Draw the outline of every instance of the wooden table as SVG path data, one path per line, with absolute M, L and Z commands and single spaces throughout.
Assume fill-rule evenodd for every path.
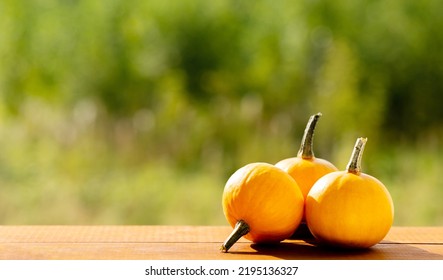
M 281 243 L 272 245 L 255 245 L 244 239 L 240 239 L 231 249 L 228 253 L 221 253 L 218 248 L 231 231 L 230 226 L 0 226 L 0 259 L 9 260 L 18 260 L 22 259 L 33 260 L 43 259 L 48 260 L 133 260 L 137 259 L 152 260 L 166 259 L 171 260 L 224 260 L 247 259 L 251 260 L 262 259 L 300 259 L 305 260 L 328 259 L 373 259 L 380 260 L 389 259 L 400 260 L 409 259 L 420 260 L 443 259 L 443 227 L 393 227 L 384 240 L 370 249 L 358 251 L 333 250 L 316 246 L 309 242 L 298 239 L 287 240 Z

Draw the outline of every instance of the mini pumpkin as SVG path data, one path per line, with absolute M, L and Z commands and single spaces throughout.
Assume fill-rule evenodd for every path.
M 304 200 L 303 196 L 295 180 L 287 173 L 273 165 L 259 162 L 260 163 L 250 163 L 236 171 L 228 180 L 225 186 L 222 199 L 222 204 L 225 217 L 234 230 L 222 245 L 221 250 L 226 253 L 235 242 L 243 236 L 248 239 L 256 243 L 268 243 L 279 242 L 291 236 L 300 223 L 303 214 Z
M 392 226 L 394 215 L 394 205 L 389 192 L 382 182 L 372 176 L 361 172 L 361 163 L 363 151 L 367 138 L 358 138 L 346 171 L 338 171 L 327 174 L 317 181 L 308 193 L 305 206 L 306 222 L 313 236 L 322 243 L 333 246 L 352 248 L 368 248 L 380 242 L 386 235 Z
M 275 165 L 285 171 L 292 176 L 299 186 L 305 199 L 306 199 L 308 193 L 316 181 L 324 175 L 338 170 L 332 163 L 324 159 L 315 157 L 313 149 L 313 139 L 316 126 L 318 121 L 322 115 L 320 112 L 310 117 L 306 126 L 297 156 L 284 159 L 275 164 Z M 304 213 L 301 224 L 297 229 L 293 236 L 295 238 L 305 238 L 312 237 L 307 227 L 305 220 L 305 215 Z

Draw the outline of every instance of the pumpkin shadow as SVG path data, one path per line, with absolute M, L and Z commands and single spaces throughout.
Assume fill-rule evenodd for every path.
M 303 240 L 308 239 L 312 239 L 314 238 L 307 225 L 305 222 L 302 222 L 298 227 L 296 230 L 289 239 L 291 240 L 295 240 L 299 239 Z
M 239 251 L 241 252 L 230 251 L 231 254 L 240 254 L 244 256 L 248 255 L 252 256 L 265 255 L 278 259 L 297 260 L 373 260 L 404 260 L 408 259 L 425 260 L 443 260 L 443 255 L 433 253 L 417 247 L 407 244 L 385 241 L 367 249 L 345 249 L 341 248 L 327 247 L 317 243 L 311 238 L 306 240 L 289 240 L 276 244 L 249 244 L 254 251 Z

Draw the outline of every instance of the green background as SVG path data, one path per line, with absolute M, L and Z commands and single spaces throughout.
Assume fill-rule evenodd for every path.
M 340 170 L 345 168 L 357 136 L 368 137 L 363 162 L 363 171 L 380 179 L 391 192 L 396 210 L 395 225 L 443 225 L 442 139 L 443 135 L 443 114 L 441 97 L 443 90 L 443 0 L 332 1 L 230 1 L 42 0 L 2 0 L 0 6 L 0 224 L 226 224 L 221 207 L 221 196 L 225 182 L 234 171 L 249 162 L 260 161 L 273 163 L 296 154 L 309 115 L 322 111 L 314 140 L 315 156 L 332 161 Z

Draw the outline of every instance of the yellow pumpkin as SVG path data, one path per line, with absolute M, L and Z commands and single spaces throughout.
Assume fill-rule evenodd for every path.
M 284 159 L 275 164 L 275 165 L 285 171 L 293 177 L 299 186 L 305 199 L 306 199 L 308 193 L 316 181 L 324 175 L 338 170 L 332 163 L 324 159 L 315 157 L 313 150 L 313 138 L 316 125 L 319 118 L 323 115 L 320 113 L 311 116 L 306 126 L 297 156 Z M 303 214 L 302 222 L 298 229 L 294 233 L 293 237 L 298 238 L 312 237 L 307 227 L 305 220 L 305 214 Z
M 386 235 L 392 226 L 394 215 L 394 205 L 389 192 L 382 182 L 374 177 L 361 172 L 361 160 L 366 138 L 358 138 L 346 171 L 338 171 L 327 174 L 317 181 L 311 189 L 306 199 L 305 206 L 306 221 L 310 231 L 321 243 L 338 247 L 359 248 L 368 248 L 380 242 Z
M 232 245 L 242 236 L 256 243 L 266 243 L 279 242 L 291 236 L 300 223 L 303 214 L 304 200 L 303 196 L 295 180 L 284 171 L 268 163 L 251 163 L 236 171 L 228 180 L 225 186 L 222 199 L 222 203 L 224 214 L 228 222 L 234 229 L 232 233 L 222 245 L 221 250 L 227 252 Z

